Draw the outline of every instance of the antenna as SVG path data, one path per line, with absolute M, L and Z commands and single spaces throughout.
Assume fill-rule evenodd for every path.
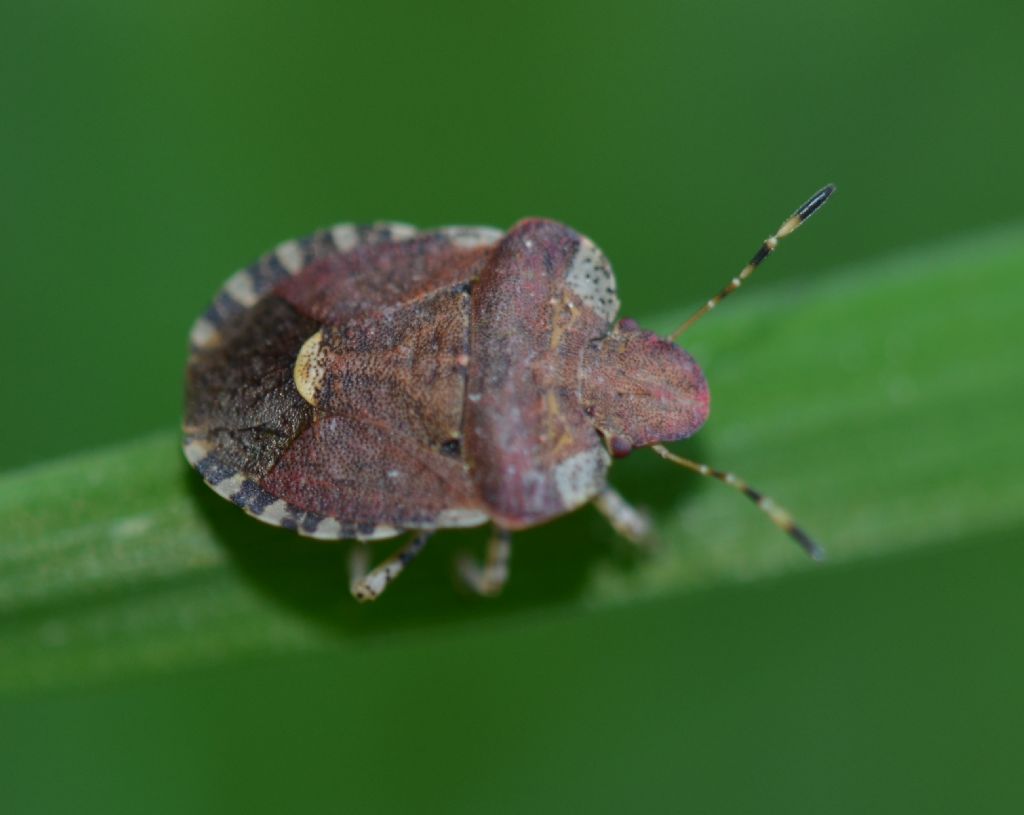
M 650 448 L 664 459 L 693 471 L 703 476 L 714 478 L 732 487 L 745 495 L 767 514 L 774 524 L 789 535 L 815 560 L 822 561 L 825 557 L 824 550 L 809 537 L 793 520 L 789 513 L 769 498 L 752 488 L 743 480 L 731 473 L 719 471 L 672 453 L 661 444 L 655 444 Z
M 672 343 L 702 317 L 714 308 L 724 299 L 738 288 L 776 248 L 779 241 L 792 233 L 824 204 L 835 190 L 835 186 L 830 183 L 816 193 L 787 219 L 772 236 L 766 239 L 747 265 L 716 295 L 709 300 L 680 326 L 667 337 Z

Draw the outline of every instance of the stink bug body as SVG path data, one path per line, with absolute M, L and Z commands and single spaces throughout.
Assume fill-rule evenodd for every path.
M 640 328 L 633 320 L 615 321 L 619 306 L 612 268 L 596 245 L 567 226 L 543 219 L 525 219 L 506 232 L 484 227 L 452 227 L 420 232 L 401 224 L 341 225 L 283 245 L 231 277 L 191 331 L 184 428 L 184 455 L 214 490 L 260 520 L 315 538 L 371 541 L 413 531 L 411 541 L 371 571 L 365 547 L 354 547 L 352 592 L 360 600 L 374 599 L 420 550 L 434 529 L 495 524 L 485 563 L 462 559 L 459 570 L 470 587 L 485 595 L 498 591 L 506 577 L 510 532 L 540 524 L 593 502 L 622 534 L 637 540 L 647 535 L 647 521 L 606 484 L 611 459 L 647 445 L 669 460 L 742 490 L 814 555 L 819 550 L 782 510 L 737 478 L 674 455 L 661 445 L 694 434 L 708 418 L 709 394 L 705 376 L 692 357 L 674 342 L 682 331 L 737 288 L 784 237 L 806 220 L 833 192 L 827 186 L 790 217 L 728 286 L 667 339 Z

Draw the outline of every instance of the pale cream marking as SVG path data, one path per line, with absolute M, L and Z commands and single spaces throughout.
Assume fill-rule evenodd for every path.
M 279 499 L 268 505 L 259 515 L 254 514 L 252 516 L 271 524 L 278 525 L 286 518 L 293 517 L 293 513 L 289 509 L 288 504 L 283 500 Z
M 248 269 L 242 269 L 233 274 L 225 283 L 224 290 L 238 303 L 247 308 L 253 305 L 259 300 L 259 296 L 255 289 L 252 275 Z
M 279 499 L 268 505 L 259 515 L 245 507 L 244 509 L 251 517 L 267 524 L 280 527 L 287 518 L 296 523 L 295 531 L 302 537 L 323 540 L 340 540 L 345 539 L 342 534 L 342 524 L 338 519 L 331 517 L 322 518 L 315 529 L 310 531 L 302 527 L 303 511 L 292 507 L 285 500 Z M 387 525 L 378 525 L 367 535 L 358 535 L 352 539 L 362 541 L 381 540 L 399 535 L 401 531 Z
M 377 599 L 391 581 L 400 573 L 401 569 L 399 563 L 389 563 L 376 568 L 352 585 L 351 592 L 356 600 L 360 602 L 369 602 Z
M 651 529 L 651 522 L 647 514 L 633 507 L 616 491 L 610 487 L 606 487 L 594 500 L 595 507 L 603 514 L 619 535 L 636 544 L 642 543 L 650 537 Z
M 604 488 L 606 470 L 610 462 L 610 456 L 603 446 L 595 446 L 569 457 L 555 466 L 553 474 L 557 491 L 566 510 L 571 510 L 589 501 Z
M 372 541 L 386 539 L 394 537 L 400 534 L 400 530 L 388 525 L 377 525 L 368 533 L 357 533 L 354 540 L 363 541 Z
M 417 236 L 417 230 L 415 226 L 401 222 L 382 222 L 374 224 L 375 228 L 381 228 L 389 230 L 392 240 L 407 240 Z
M 781 238 L 788 236 L 800 226 L 802 222 L 797 215 L 793 215 L 782 225 L 774 237 Z
M 458 556 L 455 562 L 458 575 L 465 586 L 480 596 L 495 596 L 500 593 L 508 579 L 511 550 L 511 535 L 494 530 L 488 544 L 485 559 L 482 565 L 473 557 L 465 553 Z
M 281 526 L 283 521 L 290 518 L 296 522 L 297 527 L 296 531 L 300 536 L 323 540 L 339 540 L 344 539 L 342 533 L 342 524 L 338 519 L 331 517 L 322 518 L 316 529 L 312 531 L 305 530 L 301 525 L 302 517 L 302 511 L 289 506 L 286 501 L 279 499 L 268 505 L 261 514 L 248 513 L 253 517 L 266 523 L 277 526 Z M 363 541 L 379 540 L 394 537 L 400 534 L 400 531 L 388 525 L 377 525 L 368 535 L 356 535 L 353 539 Z
M 359 570 L 366 568 L 366 555 L 350 554 L 350 573 L 352 577 L 350 584 L 351 593 L 360 603 L 375 600 L 418 554 L 427 543 L 428 536 L 422 534 L 416 536 L 376 567 L 364 575 L 359 576 Z
M 207 443 L 197 440 L 191 439 L 184 445 L 183 450 L 185 456 L 188 462 L 194 466 L 208 455 L 210 447 Z
M 789 530 L 793 527 L 794 523 L 789 513 L 769 498 L 763 497 L 757 503 L 764 512 L 766 512 L 776 525 L 785 530 Z
M 211 484 L 212 489 L 224 498 L 231 499 L 242 487 L 247 478 L 243 473 L 237 473 L 236 474 L 220 481 L 216 484 Z
M 435 522 L 437 528 L 462 528 L 478 526 L 488 522 L 490 517 L 485 513 L 479 510 L 454 508 L 442 510 L 438 515 Z
M 348 223 L 336 225 L 330 229 L 332 242 L 339 251 L 344 252 L 349 251 L 357 246 L 359 242 L 358 233 L 354 225 Z
M 191 329 L 190 334 L 190 340 L 191 344 L 198 348 L 203 349 L 211 347 L 220 341 L 220 333 L 216 326 L 204 317 L 201 317 L 196 320 Z
M 321 540 L 337 540 L 342 538 L 341 529 L 341 524 L 334 518 L 327 517 L 322 519 L 316 529 L 311 532 L 306 531 L 299 527 L 299 534 L 308 537 Z
M 322 331 L 318 331 L 305 341 L 298 354 L 293 371 L 293 377 L 295 386 L 300 395 L 311 405 L 316 406 L 316 400 L 318 391 L 326 374 L 326 370 L 320 357 L 320 353 L 322 345 Z
M 620 303 L 616 293 L 616 285 L 611 266 L 603 254 L 590 239 L 581 236 L 580 244 L 566 278 L 566 285 L 581 299 L 583 303 L 609 322 L 613 320 L 619 309 Z
M 300 271 L 303 265 L 303 254 L 299 245 L 296 241 L 292 240 L 280 244 L 275 251 L 276 256 L 286 270 L 293 275 Z
M 336 518 L 325 517 L 317 524 L 315 529 L 311 531 L 302 527 L 302 511 L 289 506 L 288 503 L 279 499 L 268 506 L 258 515 L 251 513 L 253 517 L 279 527 L 286 518 L 290 518 L 296 522 L 297 526 L 296 531 L 304 538 L 310 538 L 320 541 L 343 541 L 341 522 Z M 377 541 L 386 538 L 394 538 L 399 531 L 391 526 L 382 525 L 375 527 L 371 534 L 355 539 L 361 541 Z
M 447 226 L 440 230 L 447 240 L 459 248 L 470 249 L 492 244 L 501 240 L 504 235 L 503 231 L 494 227 L 482 226 Z

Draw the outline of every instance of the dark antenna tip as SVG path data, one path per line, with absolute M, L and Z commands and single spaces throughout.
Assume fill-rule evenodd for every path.
M 802 222 L 806 220 L 810 217 L 826 202 L 836 189 L 835 185 L 830 183 L 816 193 L 802 206 L 795 213 L 797 218 Z
M 835 190 L 835 185 L 828 184 L 817 192 L 797 210 L 784 221 L 776 232 L 763 242 L 757 252 L 743 269 L 716 295 L 699 308 L 682 324 L 668 336 L 669 341 L 676 342 L 680 336 L 701 318 L 737 289 L 776 248 L 779 241 L 795 231 L 825 203 Z
M 819 562 L 825 560 L 825 551 L 800 527 L 793 520 L 789 513 L 770 499 L 751 487 L 743 480 L 731 473 L 720 471 L 670 452 L 663 444 L 657 443 L 650 447 L 656 454 L 669 461 L 692 471 L 702 476 L 713 478 L 742 493 L 758 507 L 781 530 L 790 536 L 812 559 Z
M 794 526 L 789 530 L 790 534 L 803 549 L 814 561 L 819 562 L 826 560 L 826 554 L 825 550 L 810 538 L 802 529 Z

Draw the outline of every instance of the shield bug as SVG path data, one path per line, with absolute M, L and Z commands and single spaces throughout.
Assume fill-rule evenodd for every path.
M 366 546 L 353 547 L 351 589 L 358 601 L 374 600 L 440 529 L 494 524 L 484 563 L 462 557 L 458 568 L 467 586 L 482 594 L 495 594 L 506 580 L 511 531 L 531 528 L 592 502 L 625 537 L 641 541 L 648 533 L 648 521 L 606 483 L 611 459 L 648 446 L 664 458 L 740 490 L 814 557 L 821 552 L 785 511 L 735 476 L 680 457 L 662 445 L 694 434 L 708 418 L 709 392 L 703 372 L 676 339 L 738 287 L 770 253 L 826 201 L 834 189 L 829 185 L 814 195 L 771 235 L 739 274 L 666 339 L 642 329 L 631 319 L 616 320 L 619 304 L 611 266 L 596 245 L 567 226 L 544 219 L 524 219 L 506 232 L 487 227 L 449 227 L 420 232 L 403 224 L 341 225 L 284 244 L 232 276 L 191 330 L 184 426 L 184 455 L 214 490 L 258 519 L 315 538 L 372 541 L 412 532 L 409 542 L 371 570 Z

